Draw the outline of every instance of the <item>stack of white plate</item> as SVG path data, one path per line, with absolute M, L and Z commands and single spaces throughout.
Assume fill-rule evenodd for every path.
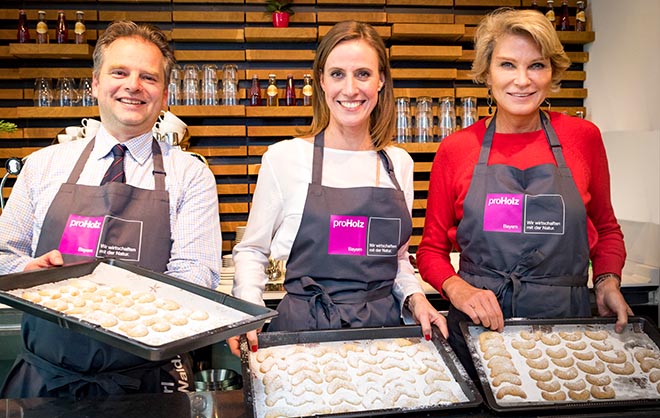
M 235 270 L 233 261 L 232 254 L 227 254 L 222 257 L 222 267 L 220 275 L 220 285 L 232 285 L 234 277 Z

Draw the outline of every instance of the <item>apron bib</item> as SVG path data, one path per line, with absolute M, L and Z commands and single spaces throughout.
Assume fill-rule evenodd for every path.
M 45 217 L 35 256 L 40 256 L 56 247 L 61 250 L 65 263 L 92 261 L 98 257 L 118 258 L 157 272 L 165 272 L 170 255 L 171 241 L 169 214 L 169 195 L 165 188 L 165 175 L 161 150 L 157 142 L 152 140 L 155 190 L 142 189 L 116 182 L 100 186 L 89 186 L 76 184 L 96 142 L 92 140 L 83 151 L 66 183 L 62 184 Z M 141 392 L 187 391 L 189 381 L 192 377 L 192 361 L 188 353 L 163 362 L 150 362 L 104 343 L 61 327 L 49 321 L 25 314 L 22 325 L 24 347 L 9 375 L 1 392 L 3 397 L 66 396 L 80 397 Z
M 592 314 L 587 286 L 589 255 L 586 211 L 581 197 L 565 161 L 559 140 L 547 117 L 540 111 L 542 126 L 557 165 L 543 164 L 523 170 L 501 164 L 487 165 L 496 125 L 496 116 L 488 126 L 464 205 L 464 215 L 457 228 L 457 241 L 461 249 L 459 275 L 474 287 L 492 290 L 497 297 L 505 318 L 517 317 L 538 318 L 587 317 Z M 474 369 L 459 327 L 459 321 L 470 321 L 467 315 L 450 306 L 448 321 L 452 346 L 465 366 Z
M 279 315 L 271 321 L 267 331 L 291 331 L 364 327 L 396 326 L 400 324 L 400 309 L 391 291 L 398 269 L 398 250 L 407 243 L 412 232 L 412 222 L 403 193 L 395 177 L 391 161 L 384 151 L 377 153 L 396 189 L 375 187 L 335 188 L 322 186 L 324 134 L 320 133 L 314 140 L 312 175 L 299 230 L 293 244 L 287 264 L 284 285 L 287 292 L 277 308 Z

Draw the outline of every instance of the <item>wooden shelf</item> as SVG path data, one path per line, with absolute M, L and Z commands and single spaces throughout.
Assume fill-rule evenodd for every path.
M 99 116 L 98 106 L 88 107 L 57 107 L 54 106 L 50 107 L 16 107 L 16 118 L 33 119 L 58 118 L 74 118 L 97 117 Z
M 594 42 L 595 38 L 595 33 L 590 31 L 581 32 L 571 31 L 557 31 L 558 36 L 562 44 L 585 44 L 589 43 Z
M 465 26 L 461 24 L 433 24 L 401 23 L 396 23 L 392 25 L 392 31 L 391 40 L 407 40 L 430 39 L 446 41 L 455 41 L 462 37 L 465 33 Z
M 237 105 L 235 106 L 170 106 L 170 111 L 180 117 L 205 117 L 214 116 L 223 117 L 221 116 L 230 117 L 240 117 L 245 116 L 245 106 L 241 105 Z
M 183 42 L 219 42 L 242 43 L 244 40 L 244 33 L 243 29 L 212 29 L 196 28 L 192 29 L 176 28 L 172 30 L 172 40 Z
M 93 49 L 89 44 L 23 44 L 15 43 L 9 45 L 9 50 L 10 54 L 18 58 L 29 59 L 42 59 L 46 58 L 57 59 L 91 59 L 92 55 Z
M 258 106 L 245 106 L 246 117 L 253 117 L 276 118 L 306 117 L 313 117 L 312 106 L 280 106 L 276 107 Z
M 456 61 L 462 54 L 462 46 L 436 46 L 414 45 L 393 45 L 390 49 L 390 60 L 435 61 Z
M 263 27 L 245 27 L 245 42 L 316 42 L 318 37 L 318 32 L 317 28 L 297 28 L 293 27 L 285 28 Z

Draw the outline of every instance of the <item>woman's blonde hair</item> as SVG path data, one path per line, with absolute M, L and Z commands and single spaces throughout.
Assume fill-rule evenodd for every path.
M 552 91 L 559 90 L 560 82 L 564 72 L 571 64 L 557 35 L 555 28 L 543 14 L 533 10 L 518 10 L 507 8 L 500 8 L 487 15 L 480 23 L 476 30 L 474 42 L 475 58 L 472 65 L 471 76 L 475 82 L 485 84 L 487 79 L 494 49 L 497 42 L 503 35 L 529 35 L 540 48 L 542 56 L 550 60 L 552 71 Z
M 393 84 L 389 62 L 383 40 L 374 28 L 370 24 L 354 21 L 345 21 L 335 24 L 321 41 L 317 49 L 313 69 L 313 87 L 315 93 L 312 97 L 313 117 L 312 123 L 307 135 L 315 135 L 326 129 L 330 120 L 330 112 L 320 85 L 320 79 L 323 73 L 328 57 L 334 48 L 343 42 L 354 40 L 363 40 L 373 48 L 378 56 L 379 70 L 384 78 L 384 83 L 379 93 L 378 102 L 370 116 L 370 133 L 375 150 L 381 150 L 390 144 L 395 132 Z

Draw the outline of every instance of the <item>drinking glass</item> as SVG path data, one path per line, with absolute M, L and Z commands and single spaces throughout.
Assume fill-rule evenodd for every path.
M 58 79 L 56 87 L 56 100 L 59 106 L 75 106 L 79 101 L 79 95 L 74 83 L 73 79 L 68 77 L 62 77 Z
M 81 78 L 79 85 L 80 98 L 81 106 L 93 106 L 97 105 L 97 99 L 93 96 L 92 91 L 92 79 L 88 77 L 84 77 L 86 78 Z
M 424 143 L 433 142 L 433 125 L 432 102 L 431 97 L 423 96 L 417 98 L 416 105 L 416 115 L 415 119 L 416 123 L 416 135 L 415 142 Z
M 53 98 L 51 87 L 51 79 L 44 77 L 36 78 L 34 85 L 33 96 L 34 106 L 41 107 L 47 107 L 51 106 Z
M 168 87 L 168 104 L 169 106 L 181 104 L 181 76 L 182 70 L 179 65 L 174 65 L 170 72 L 170 77 Z
M 440 141 L 452 133 L 456 130 L 456 120 L 454 104 L 454 98 L 450 96 L 446 96 L 439 99 L 439 113 L 438 136 Z
M 199 83 L 198 76 L 199 68 L 194 64 L 188 64 L 184 66 L 184 71 L 183 88 L 182 97 L 183 105 L 199 105 Z
M 202 68 L 202 96 L 201 105 L 217 105 L 217 89 L 218 84 L 217 71 L 217 67 L 212 64 L 205 64 Z
M 411 142 L 412 118 L 410 108 L 410 99 L 407 97 L 397 97 L 395 100 L 397 109 L 396 128 L 396 143 L 402 143 Z
M 222 68 L 223 78 L 222 82 L 223 92 L 223 104 L 230 106 L 237 105 L 238 77 L 238 67 L 233 64 L 225 64 Z
M 462 98 L 462 108 L 461 127 L 465 128 L 469 126 L 474 123 L 477 119 L 477 98 L 472 96 L 467 96 Z

